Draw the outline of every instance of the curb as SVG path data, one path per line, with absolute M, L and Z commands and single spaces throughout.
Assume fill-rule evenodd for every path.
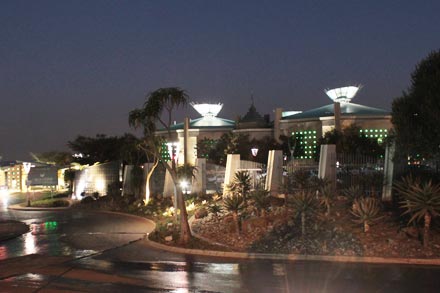
M 312 261 L 348 263 L 358 263 L 381 264 L 394 264 L 417 265 L 429 265 L 440 266 L 440 259 L 423 259 L 401 258 L 368 257 L 354 256 L 338 256 L 316 255 L 281 254 L 259 253 L 235 252 L 218 251 L 195 249 L 191 249 L 165 245 L 151 240 L 147 238 L 146 241 L 148 245 L 154 248 L 176 253 L 191 254 L 191 255 L 208 256 L 240 259 L 261 260 L 276 260 L 299 261 Z M 219 245 L 218 243 L 209 240 L 194 233 L 190 225 L 190 229 L 194 237 L 198 238 L 211 244 Z M 194 221 L 194 216 L 189 219 L 190 224 Z M 220 246 L 229 247 L 226 245 L 220 244 Z
M 20 206 L 20 204 L 11 205 L 6 208 L 13 210 L 26 211 L 60 211 L 70 209 L 72 206 L 72 202 L 69 201 L 69 206 L 65 207 L 26 207 Z
M 350 263 L 390 264 L 419 265 L 429 265 L 440 266 L 440 259 L 422 259 L 400 258 L 369 257 L 351 256 L 331 256 L 309 255 L 285 254 L 252 253 L 242 252 L 233 252 L 193 249 L 170 246 L 153 241 L 148 239 L 148 233 L 147 231 L 145 240 L 147 246 L 166 251 L 176 253 L 195 255 L 204 256 L 219 257 L 235 259 L 262 260 L 275 260 L 298 261 L 312 261 Z M 121 212 L 107 211 L 94 211 L 96 212 L 112 214 L 135 218 L 135 219 L 147 222 L 153 226 L 153 231 L 156 227 L 156 223 L 149 219 L 142 217 Z M 17 205 L 7 207 L 16 210 L 65 210 L 71 207 L 51 208 L 37 208 L 17 207 Z M 202 237 L 193 234 L 193 236 L 213 244 L 218 244 Z
M 309 255 L 283 254 L 248 253 L 244 252 L 232 252 L 218 251 L 194 249 L 190 249 L 165 245 L 152 241 L 147 238 L 146 241 L 148 246 L 170 252 L 204 256 L 222 257 L 240 259 L 263 260 L 276 260 L 299 261 L 316 261 L 348 263 L 359 263 L 382 264 L 395 264 L 418 265 L 431 265 L 440 266 L 440 259 L 419 259 L 397 258 L 369 257 L 347 256 L 331 256 Z

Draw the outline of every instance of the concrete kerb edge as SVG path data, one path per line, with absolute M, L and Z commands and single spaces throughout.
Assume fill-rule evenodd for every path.
M 175 247 L 162 244 L 146 239 L 148 246 L 170 252 L 187 254 L 205 256 L 224 257 L 228 258 L 243 259 L 278 260 L 299 261 L 318 261 L 333 262 L 356 263 L 387 264 L 425 265 L 440 265 L 440 259 L 419 259 L 397 258 L 368 257 L 346 256 L 330 256 L 308 255 L 284 254 L 271 254 L 257 253 L 235 252 L 218 251 L 194 249 Z
M 60 211 L 69 209 L 72 207 L 72 203 L 73 202 L 69 201 L 69 206 L 65 207 L 24 207 L 20 206 L 20 204 L 11 205 L 7 207 L 9 209 L 23 211 Z
M 386 264 L 426 265 L 440 265 L 440 259 L 421 259 L 399 258 L 368 257 L 352 256 L 332 256 L 310 255 L 286 254 L 251 253 L 243 252 L 235 252 L 219 251 L 192 249 L 169 246 L 147 239 L 146 238 L 147 244 L 155 248 L 171 252 L 205 256 L 212 256 L 241 259 L 281 260 L 296 261 L 319 261 L 334 262 L 357 263 Z M 217 244 L 216 242 L 208 241 L 210 240 L 196 234 L 191 230 L 191 231 L 195 237 L 212 244 Z M 194 219 L 194 217 L 189 218 L 190 226 Z M 226 245 L 221 245 L 226 247 Z

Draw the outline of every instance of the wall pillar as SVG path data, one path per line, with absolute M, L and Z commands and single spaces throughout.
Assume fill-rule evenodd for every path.
M 227 160 L 225 174 L 224 186 L 223 191 L 223 195 L 226 195 L 227 191 L 227 186 L 232 183 L 233 180 L 235 176 L 235 174 L 240 167 L 240 155 L 238 154 L 228 154 L 227 156 Z
M 329 145 L 321 145 L 320 156 L 318 176 L 320 178 L 329 180 L 335 189 L 336 185 L 336 145 L 332 145 L 328 144 Z
M 382 201 L 392 201 L 392 190 L 393 180 L 394 166 L 394 162 L 395 144 L 393 144 L 386 147 L 385 152 L 384 173 L 383 184 L 382 197 Z
M 275 196 L 281 193 L 282 186 L 283 166 L 283 155 L 281 150 L 270 150 L 269 153 L 267 165 L 267 173 L 265 185 L 265 189 L 270 192 L 271 195 Z
M 192 192 L 195 193 L 199 193 L 206 194 L 206 159 L 204 158 L 197 158 L 196 161 L 196 167 L 197 169 L 195 173 L 195 178 L 193 179 L 192 186 Z

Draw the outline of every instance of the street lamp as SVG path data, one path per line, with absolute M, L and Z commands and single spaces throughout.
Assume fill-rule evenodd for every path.
M 183 179 L 180 183 L 181 188 L 183 192 L 183 194 L 185 194 L 186 196 L 187 192 L 189 185 L 188 181 L 184 180 Z
M 253 147 L 251 150 L 252 156 L 255 158 L 257 156 L 259 149 L 257 147 Z

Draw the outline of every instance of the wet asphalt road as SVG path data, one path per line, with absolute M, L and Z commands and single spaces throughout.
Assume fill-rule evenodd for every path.
M 437 292 L 440 287 L 440 268 L 424 266 L 378 265 L 313 262 L 255 261 L 251 260 L 247 261 L 176 254 L 150 248 L 143 238 L 152 228 L 148 223 L 135 218 L 112 214 L 73 210 L 58 212 L 14 211 L 1 209 L 0 216 L 4 219 L 22 220 L 30 225 L 32 231 L 17 238 L 0 243 L 0 285 L 0 292 L 91 292 L 99 290 L 101 292 L 417 292 Z

